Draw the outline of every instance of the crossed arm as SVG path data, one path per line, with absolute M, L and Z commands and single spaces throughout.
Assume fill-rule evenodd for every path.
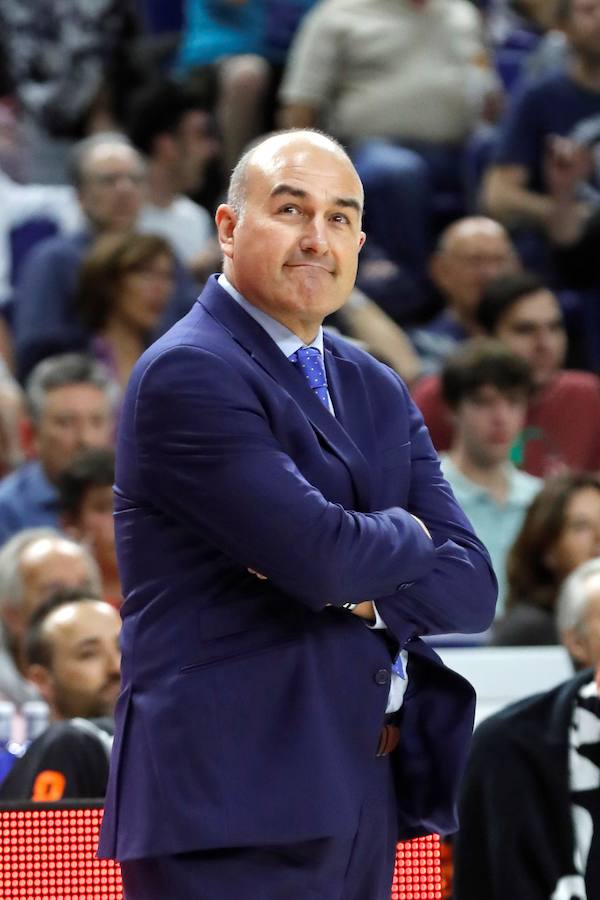
M 394 617 L 380 611 L 387 625 L 389 617 L 403 636 L 426 631 L 483 630 L 492 616 L 495 596 L 487 553 L 475 537 L 440 474 L 437 459 L 415 409 L 415 433 L 409 511 L 398 506 L 365 514 L 328 501 L 313 485 L 309 484 L 276 440 L 258 398 L 236 369 L 219 357 L 197 348 L 180 347 L 157 358 L 145 373 L 138 388 L 135 417 L 140 470 L 144 484 L 163 510 L 196 530 L 238 564 L 268 577 L 284 594 L 318 612 L 329 603 L 336 606 L 373 600 L 396 609 Z M 408 601 L 401 593 L 426 580 L 426 597 Z M 447 596 L 444 577 L 455 578 L 457 594 Z M 475 590 L 481 601 L 468 600 Z M 185 385 L 181 384 L 181 371 L 186 371 Z M 406 621 L 404 609 L 412 609 Z M 370 612 L 366 606 L 358 614 Z

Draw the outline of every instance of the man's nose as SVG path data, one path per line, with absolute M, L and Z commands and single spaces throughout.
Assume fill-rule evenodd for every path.
M 303 251 L 315 253 L 321 255 L 325 254 L 329 249 L 329 243 L 326 230 L 325 223 L 317 219 L 312 219 L 307 224 L 300 241 L 300 246 Z
M 99 444 L 99 429 L 94 423 L 83 423 L 82 424 L 79 430 L 79 440 L 78 442 L 81 448 L 96 448 Z

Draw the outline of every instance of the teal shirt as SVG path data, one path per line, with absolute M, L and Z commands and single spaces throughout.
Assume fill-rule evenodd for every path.
M 469 519 L 477 535 L 485 545 L 490 555 L 499 586 L 496 617 L 502 614 L 506 593 L 506 560 L 508 552 L 521 526 L 528 507 L 543 484 L 542 480 L 518 470 L 511 464 L 507 462 L 508 492 L 505 502 L 501 503 L 483 487 L 471 481 L 456 468 L 447 453 L 440 456 L 443 473 L 452 488 L 458 502 Z

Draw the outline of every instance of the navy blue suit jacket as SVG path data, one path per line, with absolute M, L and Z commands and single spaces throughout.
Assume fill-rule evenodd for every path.
M 493 618 L 496 586 L 489 559 L 443 479 L 427 431 L 401 380 L 387 367 L 340 339 L 325 338 L 325 362 L 336 418 L 331 415 L 263 329 L 211 279 L 194 308 L 143 355 L 134 372 L 125 399 L 118 442 L 115 521 L 124 594 L 122 683 L 100 852 L 125 859 L 214 847 L 265 844 L 353 834 L 386 707 L 392 657 L 385 637 L 340 606 L 346 602 L 374 599 L 398 645 L 409 649 L 409 692 L 404 705 L 401 744 L 395 755 L 401 837 L 455 828 L 455 793 L 473 726 L 473 690 L 445 667 L 417 636 L 450 631 L 482 631 Z M 408 511 L 427 522 L 432 542 Z M 248 566 L 268 576 L 263 582 L 247 572 Z

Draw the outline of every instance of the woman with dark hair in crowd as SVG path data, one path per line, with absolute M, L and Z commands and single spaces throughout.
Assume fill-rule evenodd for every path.
M 173 284 L 173 256 L 168 242 L 155 234 L 129 234 L 104 235 L 96 241 L 82 263 L 76 297 L 76 305 L 80 316 L 92 334 L 89 351 L 103 362 L 122 386 L 126 384 L 135 363 L 153 335 L 172 292 Z
M 590 473 L 566 472 L 550 478 L 536 497 L 529 508 L 520 531 L 508 555 L 507 564 L 508 593 L 505 616 L 494 624 L 490 643 L 497 645 L 543 645 L 559 643 L 554 618 L 555 603 L 560 586 L 565 577 L 580 564 L 600 554 L 600 477 Z

